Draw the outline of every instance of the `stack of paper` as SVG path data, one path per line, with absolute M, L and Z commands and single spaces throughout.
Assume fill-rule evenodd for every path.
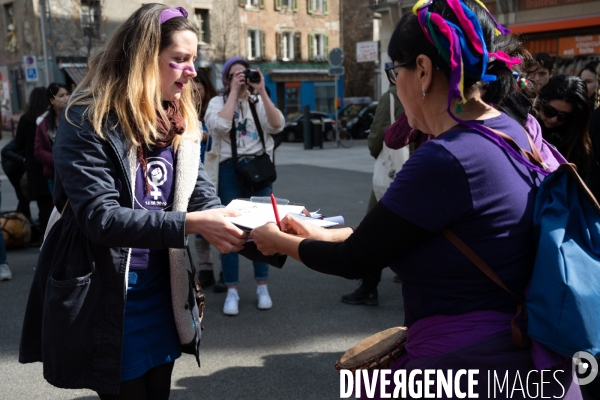
M 241 229 L 250 230 L 263 225 L 269 222 L 276 222 L 272 204 L 268 203 L 262 203 L 252 202 L 247 200 L 235 199 L 225 207 L 241 211 L 242 215 L 235 217 L 225 217 L 230 221 Z M 280 218 L 283 219 L 288 213 L 298 218 L 304 219 L 318 226 L 327 227 L 338 225 L 338 222 L 327 221 L 304 216 L 303 214 L 304 206 L 298 205 L 286 205 L 277 205 Z

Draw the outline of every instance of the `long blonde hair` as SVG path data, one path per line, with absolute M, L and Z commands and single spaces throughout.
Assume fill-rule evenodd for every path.
M 168 121 L 162 106 L 160 73 L 159 72 L 159 51 L 172 44 L 174 33 L 185 30 L 196 31 L 190 21 L 184 18 L 172 18 L 161 25 L 159 21 L 160 13 L 168 7 L 155 3 L 145 5 L 132 14 L 118 29 L 110 40 L 90 58 L 89 71 L 72 95 L 66 111 L 67 116 L 70 107 L 74 105 L 87 106 L 83 118 L 89 120 L 96 134 L 103 139 L 109 112 L 115 113 L 124 136 L 134 146 L 152 146 L 160 136 L 157 130 L 157 109 L 164 121 Z M 186 132 L 196 132 L 199 126 L 195 103 L 192 98 L 193 83 L 190 79 L 181 95 L 180 102 L 182 115 L 186 123 Z M 176 134 L 172 145 L 176 148 L 182 136 Z M 70 123 L 75 124 L 66 117 Z

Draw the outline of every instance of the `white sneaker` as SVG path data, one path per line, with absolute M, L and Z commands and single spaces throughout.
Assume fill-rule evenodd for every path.
M 257 287 L 258 303 L 258 308 L 263 310 L 270 309 L 272 306 L 272 301 L 270 297 L 268 292 L 267 285 L 265 284 L 263 285 L 258 285 Z
M 11 280 L 12 278 L 12 274 L 7 263 L 0 265 L 0 281 Z
M 223 309 L 223 313 L 226 315 L 237 315 L 239 311 L 238 307 L 239 297 L 237 289 L 228 289 L 226 298 Z

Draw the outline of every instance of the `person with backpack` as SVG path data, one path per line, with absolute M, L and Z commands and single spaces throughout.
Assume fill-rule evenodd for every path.
M 488 398 L 494 375 L 487 375 L 492 372 L 511 383 L 534 370 L 536 378 L 522 379 L 523 391 L 502 394 L 502 398 L 529 398 L 540 386 L 540 371 L 553 369 L 554 377 L 543 383 L 544 396 L 581 400 L 581 391 L 571 378 L 571 360 L 540 346 L 531 347 L 519 339 L 523 298 L 532 275 L 536 250 L 534 239 L 534 207 L 535 195 L 546 173 L 540 166 L 533 170 L 513 158 L 516 152 L 501 135 L 530 151 L 535 151 L 528 135 L 519 123 L 493 107 L 516 89 L 511 67 L 521 61 L 509 55 L 514 49 L 504 48 L 496 32 L 506 34 L 507 30 L 498 24 L 480 2 L 472 0 L 421 0 L 397 24 L 388 47 L 388 53 L 394 65 L 386 71 L 390 80 L 395 83 L 410 126 L 436 138 L 421 144 L 406 162 L 385 194 L 357 227 L 328 230 L 318 228 L 288 216 L 282 222 L 282 231 L 271 223 L 255 229 L 250 234 L 262 254 L 288 254 L 314 270 L 351 279 L 361 278 L 389 266 L 403 281 L 404 324 L 408 327 L 404 354 L 393 363 L 391 372 L 434 369 L 438 371 L 478 369 L 478 384 L 473 388 L 480 398 Z M 508 293 L 464 253 L 467 245 L 514 295 Z M 552 153 L 547 153 L 545 161 L 557 162 Z M 465 246 L 455 246 L 457 237 Z M 397 326 L 400 321 L 390 321 L 390 326 Z
M 273 175 L 270 179 L 261 180 L 257 185 L 250 184 L 241 174 L 243 168 L 260 160 L 274 171 L 273 157 L 274 151 L 274 141 L 272 136 L 280 132 L 285 122 L 283 115 L 275 106 L 267 94 L 262 73 L 258 70 L 252 70 L 245 58 L 233 57 L 226 61 L 222 70 L 222 82 L 225 88 L 224 94 L 211 100 L 206 111 L 205 122 L 212 139 L 212 148 L 206 153 L 205 164 L 210 178 L 217 187 L 217 191 L 222 203 L 226 205 L 236 198 L 248 198 L 254 196 L 269 196 L 272 192 Z M 228 289 L 222 313 L 229 315 L 237 315 L 239 311 L 239 295 L 237 289 L 239 281 L 239 259 L 236 253 L 220 255 L 224 282 Z M 253 262 L 254 276 L 257 283 L 258 309 L 265 310 L 272 308 L 272 302 L 267 288 L 268 264 L 261 262 Z

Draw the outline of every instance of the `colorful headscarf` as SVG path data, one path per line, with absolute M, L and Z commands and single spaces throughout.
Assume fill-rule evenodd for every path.
M 461 104 L 465 104 L 464 89 L 465 76 L 478 80 L 482 80 L 488 83 L 497 79 L 495 75 L 487 73 L 488 63 L 496 59 L 505 62 L 509 68 L 522 61 L 512 57 L 501 51 L 488 52 L 482 27 L 475 13 L 460 0 L 419 0 L 414 6 L 412 11 L 416 15 L 421 28 L 428 39 L 436 48 L 441 56 L 450 66 L 450 87 L 448 101 L 448 112 L 452 115 L 450 108 L 454 99 L 459 101 L 457 112 L 461 112 Z M 430 12 L 429 8 L 436 1 L 445 1 L 456 16 L 458 23 L 453 23 L 443 18 L 440 14 Z M 496 35 L 502 35 L 509 34 L 509 30 L 499 24 L 480 0 L 473 0 L 487 11 L 496 26 Z

